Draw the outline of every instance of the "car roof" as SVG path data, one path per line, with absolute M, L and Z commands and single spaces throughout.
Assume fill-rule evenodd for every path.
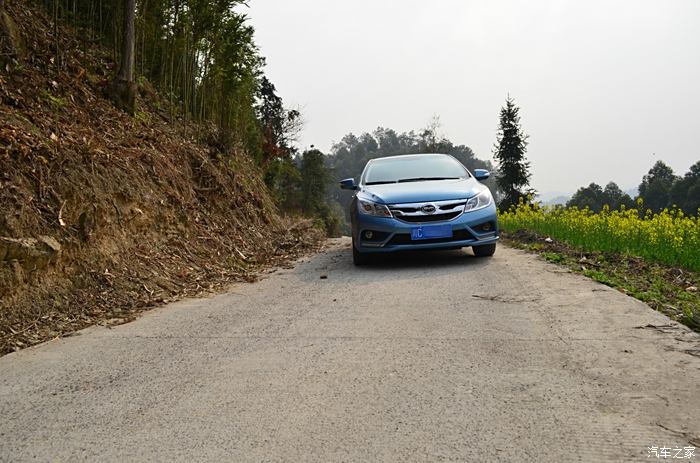
M 417 154 L 395 155 L 385 156 L 377 158 L 371 159 L 368 163 L 383 161 L 404 159 L 422 157 L 453 157 L 449 154 L 437 153 L 415 153 Z

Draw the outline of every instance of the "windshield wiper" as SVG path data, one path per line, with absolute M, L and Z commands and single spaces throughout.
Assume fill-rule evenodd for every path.
M 396 183 L 398 182 L 391 180 L 393 181 L 380 181 L 366 182 L 365 185 L 372 185 L 387 184 Z
M 421 177 L 419 178 L 410 178 L 400 179 L 399 178 L 398 183 L 409 182 L 428 181 L 439 180 L 444 180 L 459 179 L 459 177 Z

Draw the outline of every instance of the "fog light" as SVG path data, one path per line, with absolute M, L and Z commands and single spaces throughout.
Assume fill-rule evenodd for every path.
M 365 239 L 372 239 L 373 235 L 373 232 L 368 230 L 364 232 L 364 235 Z
M 490 231 L 491 229 L 491 224 L 489 221 L 481 226 L 481 229 L 486 232 Z

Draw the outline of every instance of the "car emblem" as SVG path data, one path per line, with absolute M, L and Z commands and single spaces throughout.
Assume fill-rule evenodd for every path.
M 421 207 L 421 211 L 426 214 L 433 214 L 436 210 L 436 206 L 432 204 L 427 204 Z

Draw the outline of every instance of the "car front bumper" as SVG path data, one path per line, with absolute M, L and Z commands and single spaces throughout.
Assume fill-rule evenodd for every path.
M 499 238 L 496 207 L 493 205 L 477 211 L 463 213 L 452 220 L 420 223 L 409 223 L 393 218 L 371 216 L 358 213 L 354 214 L 352 231 L 353 235 L 353 240 L 358 251 L 365 253 L 383 253 L 409 250 L 432 249 L 445 249 L 475 246 L 495 243 Z M 453 237 L 429 240 L 411 240 L 411 230 L 417 226 L 448 225 L 452 227 Z M 364 237 L 367 230 L 372 231 L 373 237 L 370 241 Z M 481 226 L 486 223 L 492 224 L 489 231 L 482 230 Z

